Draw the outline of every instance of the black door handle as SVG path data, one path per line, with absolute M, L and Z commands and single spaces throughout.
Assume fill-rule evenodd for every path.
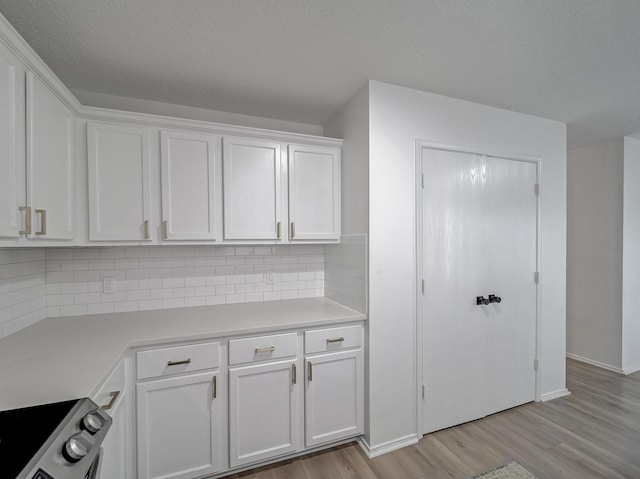
M 493 294 L 490 294 L 488 299 L 489 303 L 501 303 L 502 300 L 501 297 L 497 296 Z
M 477 296 L 476 299 L 476 305 L 488 305 L 490 302 L 490 300 L 481 296 Z

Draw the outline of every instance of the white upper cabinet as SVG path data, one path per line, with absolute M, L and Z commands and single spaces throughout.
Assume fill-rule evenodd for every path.
M 50 89 L 34 74 L 27 71 L 27 203 L 32 209 L 34 225 L 32 237 L 44 239 L 63 240 L 74 239 L 75 211 L 74 205 L 75 201 L 74 134 L 74 115 Z
M 152 228 L 150 213 L 151 206 L 150 191 L 150 129 L 124 124 L 89 122 L 87 127 L 89 219 L 89 240 L 94 241 L 150 241 Z
M 289 145 L 288 149 L 289 209 L 289 237 L 291 241 L 304 240 L 338 240 L 340 236 L 341 217 L 340 212 L 340 149 L 336 148 L 301 145 Z
M 281 147 L 279 143 L 234 137 L 224 137 L 223 143 L 224 209 L 224 240 L 279 240 L 282 236 L 281 173 Z
M 162 240 L 216 240 L 216 210 L 219 206 L 218 192 L 216 186 L 218 164 L 216 156 L 216 138 L 211 135 L 169 130 L 162 130 L 161 134 Z
M 24 229 L 26 211 L 25 127 L 24 109 L 25 99 L 24 68 L 17 58 L 0 43 L 0 238 L 18 238 Z

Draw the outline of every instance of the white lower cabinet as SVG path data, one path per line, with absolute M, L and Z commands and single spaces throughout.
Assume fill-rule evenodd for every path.
M 137 477 L 141 479 L 194 479 L 255 465 L 361 435 L 364 429 L 363 329 L 361 323 L 306 331 L 295 330 L 260 336 L 237 337 L 222 341 L 169 346 L 136 352 Z M 113 443 L 117 443 L 122 435 L 114 419 Z M 103 477 L 128 477 L 117 472 Z
M 137 384 L 138 442 L 138 477 L 147 479 L 156 478 L 191 478 L 214 473 L 219 471 L 219 433 L 221 426 L 221 413 L 217 405 L 217 372 L 205 372 L 191 375 L 167 378 Z
M 137 403 L 137 439 L 138 479 L 185 479 L 209 475 L 220 471 L 221 445 L 223 420 L 221 399 L 225 390 L 223 383 L 220 379 L 219 342 L 195 344 L 140 352 L 136 354 L 138 383 L 136 387 Z M 158 366 L 155 370 L 155 378 L 147 380 L 154 364 Z M 192 366 L 208 371 L 187 372 Z M 214 352 L 209 355 L 203 354 L 203 348 Z
M 363 405 L 363 378 L 362 349 L 306 357 L 305 425 L 305 447 L 312 447 L 363 433 L 364 418 Z
M 102 444 L 101 466 L 100 479 L 134 479 L 135 444 L 132 425 L 132 395 L 127 387 L 128 359 L 123 359 L 110 376 L 103 384 L 97 394 L 93 395 L 93 399 L 112 419 L 112 424 Z
M 313 447 L 364 433 L 364 377 L 362 345 L 363 341 L 363 329 L 361 325 L 353 325 L 305 331 L 305 367 L 306 379 L 305 402 L 305 447 Z
M 300 422 L 300 412 L 297 405 L 301 390 L 297 383 L 296 358 L 288 360 L 229 369 L 230 387 L 229 391 L 230 429 L 230 467 L 235 467 L 294 452 L 298 449 L 297 433 Z

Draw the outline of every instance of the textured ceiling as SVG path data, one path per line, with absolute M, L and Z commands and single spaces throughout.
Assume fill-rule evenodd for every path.
M 69 88 L 320 125 L 324 124 L 370 78 L 569 123 L 569 147 L 583 146 L 606 139 L 640 132 L 640 4 L 637 0 L 202 0 L 0 0 L 0 10 Z

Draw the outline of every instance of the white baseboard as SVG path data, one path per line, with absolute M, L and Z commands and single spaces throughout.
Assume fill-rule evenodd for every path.
M 358 442 L 367 456 L 371 459 L 396 450 L 418 443 L 419 439 L 416 433 L 390 441 L 386 442 L 376 446 L 370 446 L 363 437 L 358 437 Z
M 627 375 L 632 374 L 636 372 L 640 371 L 640 362 L 629 367 L 624 367 L 623 370 L 623 374 Z
M 545 393 L 541 395 L 541 402 L 545 402 L 549 401 L 563 397 L 569 396 L 571 394 L 569 390 L 565 388 L 559 390 L 548 393 Z
M 587 358 L 577 355 L 570 353 L 566 353 L 566 357 L 572 359 L 604 369 L 621 374 L 626 374 L 621 368 Z M 640 365 L 638 365 L 639 369 L 640 371 Z

